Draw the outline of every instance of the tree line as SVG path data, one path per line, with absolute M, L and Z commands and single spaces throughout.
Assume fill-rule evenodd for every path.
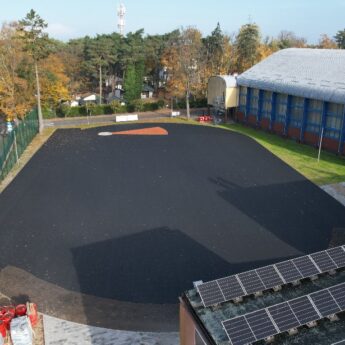
M 184 28 L 160 35 L 145 35 L 143 29 L 129 33 L 123 37 L 119 33 L 103 34 L 92 37 L 88 36 L 64 42 L 50 38 L 45 32 L 47 24 L 35 11 L 31 10 L 24 19 L 17 22 L 3 24 L 0 33 L 0 114 L 9 118 L 24 116 L 35 104 L 42 105 L 43 109 L 56 109 L 62 102 L 71 100 L 75 95 L 90 92 L 98 92 L 99 102 L 103 102 L 104 96 L 114 91 L 120 83 L 124 90 L 124 100 L 129 103 L 139 98 L 144 81 L 153 88 L 159 97 L 169 99 L 184 98 L 188 111 L 190 98 L 198 99 L 206 97 L 207 81 L 211 75 L 241 73 L 266 57 L 281 49 L 293 47 L 303 47 L 333 49 L 345 49 L 345 29 L 337 32 L 333 38 L 323 34 L 317 45 L 309 45 L 306 39 L 288 31 L 283 31 L 276 37 L 262 37 L 259 26 L 253 22 L 243 25 L 236 34 L 227 35 L 218 24 L 211 34 L 204 37 L 198 28 L 190 27 Z

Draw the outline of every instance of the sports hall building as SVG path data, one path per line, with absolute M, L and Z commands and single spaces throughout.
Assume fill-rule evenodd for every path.
M 292 48 L 279 51 L 237 77 L 237 93 L 239 93 L 237 108 L 235 119 L 241 122 L 277 133 L 311 145 L 318 146 L 321 138 L 323 139 L 322 148 L 341 154 L 345 154 L 344 140 L 345 136 L 344 106 L 345 102 L 345 50 L 309 49 Z

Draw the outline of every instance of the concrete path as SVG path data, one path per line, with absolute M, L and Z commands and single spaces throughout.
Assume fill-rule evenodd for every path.
M 337 200 L 343 205 L 345 206 L 345 182 L 341 182 L 343 183 L 327 185 L 321 187 L 322 189 Z
M 116 116 L 121 115 L 129 115 L 127 114 L 118 114 L 114 115 L 88 116 L 69 118 L 62 118 L 50 119 L 44 120 L 45 127 L 59 127 L 57 128 L 66 127 L 83 125 L 96 124 L 100 124 L 116 122 Z M 139 114 L 139 120 L 146 120 L 160 118 L 165 118 L 170 117 L 170 113 L 164 110 L 160 113 L 154 112 L 150 112 L 143 114 Z

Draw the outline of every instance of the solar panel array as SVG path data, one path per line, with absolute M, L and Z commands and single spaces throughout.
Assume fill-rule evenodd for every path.
M 288 301 L 263 309 L 228 320 L 222 322 L 224 328 L 232 345 L 245 345 L 268 338 L 281 333 L 336 314 L 345 310 L 345 282 L 326 289 Z
M 238 274 L 204 283 L 198 286 L 197 289 L 202 300 L 203 305 L 207 307 L 246 296 L 255 293 L 260 292 L 280 286 L 334 270 L 345 267 L 345 250 L 344 246 L 340 246 L 305 256 L 282 262 L 250 271 Z

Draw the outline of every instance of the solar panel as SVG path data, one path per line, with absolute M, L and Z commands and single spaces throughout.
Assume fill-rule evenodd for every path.
M 303 256 L 305 257 L 300 257 L 293 260 L 292 260 L 295 265 L 303 277 L 307 277 L 319 274 L 321 273 L 317 267 L 315 265 L 309 256 Z
M 230 340 L 232 345 L 243 345 L 250 344 L 255 341 L 256 341 L 256 339 L 245 318 L 246 317 L 237 317 L 239 318 L 235 318 L 228 321 L 223 322 L 223 326 Z
M 345 251 L 344 247 L 338 247 L 301 257 L 246 272 L 209 282 L 204 283 L 198 286 L 198 290 L 205 308 L 213 305 L 240 298 L 253 293 L 259 292 L 306 278 L 307 278 L 336 269 L 345 267 Z
M 329 249 L 326 251 L 331 258 L 337 266 L 338 268 L 343 267 L 345 266 L 345 252 L 342 247 L 337 247 Z
M 217 281 L 212 281 L 199 285 L 197 288 L 200 296 L 201 296 L 203 303 L 205 307 L 220 303 L 225 302 L 225 298 L 224 297 Z
M 345 308 L 345 283 L 330 288 L 329 290 L 336 302 L 340 309 L 344 310 Z
M 299 326 L 300 324 L 287 302 L 286 302 L 268 308 L 268 310 L 275 323 L 281 332 L 287 331 L 288 330 Z
M 264 310 L 260 310 L 253 313 L 251 313 L 245 316 L 246 319 L 256 339 L 264 339 L 273 335 L 274 334 L 279 333 L 279 331 L 275 326 L 271 320 L 270 317 L 265 309 Z
M 242 296 L 246 295 L 246 293 L 243 289 L 239 282 L 239 281 L 236 276 L 232 276 L 224 278 L 218 280 L 219 285 L 221 289 L 226 300 L 229 300 L 237 298 L 240 296 Z
M 321 272 L 326 272 L 337 268 L 337 266 L 331 258 L 326 251 L 321 252 L 315 253 L 311 255 L 312 258 L 319 268 Z
M 287 262 L 282 262 L 275 265 L 282 276 L 286 282 L 287 283 L 302 279 L 303 277 L 301 273 L 298 270 L 292 261 L 285 261 Z
M 324 317 L 337 313 L 341 310 L 328 290 L 322 290 L 315 293 L 311 294 L 311 298 L 314 304 L 319 311 L 320 314 Z
M 251 271 L 250 271 L 242 273 L 237 275 L 248 295 L 249 294 L 265 290 L 265 287 L 262 282 L 260 278 L 255 270 Z
M 306 296 L 304 296 L 293 300 L 289 302 L 290 307 L 301 325 L 314 321 L 320 318 L 321 315 L 318 314 L 309 298 Z
M 256 270 L 261 280 L 265 286 L 266 290 L 267 289 L 285 284 L 286 283 L 282 280 L 274 266 L 265 266 L 267 267 L 260 268 Z
M 262 340 L 283 332 L 296 328 L 332 315 L 345 310 L 345 282 L 338 285 L 304 296 L 269 307 L 228 320 L 222 322 L 223 326 L 227 333 L 231 344 L 236 345 L 243 345 Z M 235 328 L 240 324 L 240 329 Z M 243 338 L 240 337 L 243 330 Z

